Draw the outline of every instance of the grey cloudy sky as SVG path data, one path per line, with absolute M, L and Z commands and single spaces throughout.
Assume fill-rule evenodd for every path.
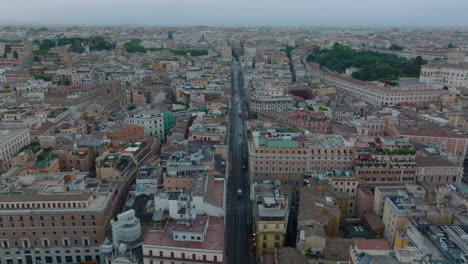
M 315 0 L 239 0 L 235 1 L 227 0 L 0 0 L 0 23 L 5 24 L 27 23 L 44 24 L 128 25 L 275 25 L 292 26 L 296 25 L 321 26 L 412 26 L 422 27 L 426 26 L 447 27 L 468 27 L 468 0 Z

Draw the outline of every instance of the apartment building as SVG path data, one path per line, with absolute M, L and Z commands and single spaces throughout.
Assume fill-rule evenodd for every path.
M 257 243 L 256 250 L 256 256 L 262 256 L 265 254 L 270 254 L 275 252 L 275 249 L 281 249 L 284 245 L 289 216 L 289 196 L 288 187 L 280 189 L 276 187 L 280 187 L 273 184 L 255 184 L 252 186 L 254 198 L 253 199 L 253 218 L 255 238 Z
M 13 129 L 4 129 L 0 130 L 0 171 L 6 171 L 10 166 L 9 161 L 13 156 L 17 154 L 22 147 L 28 145 L 30 142 L 30 135 L 28 129 L 17 129 L 11 128 Z
M 112 148 L 107 150 L 103 150 L 103 152 L 100 156 L 96 158 L 96 172 L 98 178 L 113 181 L 124 181 L 136 171 L 139 165 L 153 157 L 159 148 L 159 144 L 149 137 L 145 141 L 132 143 L 123 146 L 119 144 L 122 148 L 117 150 Z
M 361 180 L 357 178 L 352 170 L 319 170 L 311 172 L 311 178 L 316 179 L 320 182 L 326 183 L 330 185 L 330 190 L 337 192 L 342 192 L 347 194 L 348 204 L 348 211 L 346 212 L 348 217 L 355 215 L 356 199 L 357 191 L 360 184 Z
M 381 86 L 357 80 L 337 74 L 327 73 L 323 75 L 323 81 L 332 83 L 337 88 L 348 91 L 352 95 L 357 97 L 364 101 L 377 106 L 391 106 L 406 102 L 417 103 L 422 103 L 431 102 L 439 100 L 440 96 L 449 94 L 449 91 L 440 87 L 432 85 L 424 85 L 389 87 Z
M 112 141 L 124 142 L 128 142 L 140 140 L 144 139 L 145 135 L 145 131 L 143 127 L 138 125 L 134 125 L 123 123 L 117 123 L 105 131 L 107 137 Z
M 379 186 L 374 189 L 374 193 L 372 209 L 379 217 L 382 217 L 384 210 L 386 196 L 395 196 L 402 192 L 411 193 L 412 197 L 422 198 L 426 195 L 426 191 L 420 186 L 415 184 L 406 184 L 403 186 Z
M 463 167 L 454 163 L 445 157 L 436 154 L 424 153 L 419 153 L 416 157 L 416 177 L 418 182 L 425 182 L 433 184 L 454 184 L 458 185 L 461 181 L 463 177 Z
M 69 173 L 53 173 L 48 174 L 23 175 L 14 180 L 2 183 L 0 187 L 0 257 L 1 263 L 18 264 L 49 263 L 53 264 L 68 263 L 79 263 L 83 261 L 100 261 L 99 245 L 104 241 L 109 223 L 113 194 L 103 189 L 96 191 L 85 187 L 88 181 L 83 174 Z
M 224 224 L 222 218 L 209 216 L 198 216 L 192 220 L 186 219 L 178 219 L 170 220 L 163 230 L 150 230 L 146 235 L 143 245 L 143 264 L 195 263 L 224 263 Z
M 6 69 L 0 69 L 0 83 L 6 83 L 6 79 L 5 74 Z
M 468 62 L 452 63 L 434 61 L 422 66 L 419 78 L 419 81 L 424 83 L 441 85 L 451 87 L 468 87 Z
M 448 154 L 448 158 L 452 161 L 459 165 L 462 165 L 468 150 L 468 138 L 466 135 L 455 133 L 447 129 L 433 126 L 417 126 L 408 128 L 398 127 L 397 130 L 397 134 L 402 137 L 406 138 L 413 141 L 419 142 L 428 146 L 429 147 L 438 149 Z
M 156 138 L 161 141 L 165 139 L 164 126 L 164 119 L 163 115 L 157 110 L 146 110 L 137 112 L 133 112 L 129 113 L 124 122 L 127 124 L 139 126 L 144 128 L 144 135 L 147 137 L 151 137 Z
M 172 190 L 161 191 L 156 194 L 154 198 L 155 211 L 161 212 L 168 211 L 171 218 L 176 219 L 183 217 L 180 213 L 182 211 L 188 209 L 192 211 L 193 215 L 204 215 L 220 217 L 224 215 L 224 206 L 223 202 L 224 186 L 224 181 L 216 179 L 215 180 L 213 175 L 209 175 L 203 179 L 195 180 L 191 188 L 187 190 L 175 192 Z
M 278 129 L 252 131 L 251 139 L 249 139 L 249 170 L 251 182 L 261 180 L 275 179 L 286 185 L 301 185 L 303 176 L 313 171 L 318 170 L 351 169 L 354 157 L 354 142 L 337 135 L 311 134 L 306 136 L 296 130 L 292 130 L 277 128 Z
M 205 181 L 209 173 L 210 162 L 209 157 L 203 154 L 202 150 L 197 151 L 196 153 L 180 152 L 173 153 L 166 162 L 166 172 L 163 173 L 163 181 L 164 189 L 169 190 L 190 190 L 196 181 Z
M 224 143 L 225 138 L 227 131 L 227 127 L 220 123 L 212 122 L 214 123 L 204 123 L 204 121 L 195 120 L 193 124 L 189 127 L 188 140 L 190 142 L 201 142 L 205 144 L 211 144 L 211 145 Z
M 265 111 L 257 113 L 261 120 L 270 120 L 282 125 L 289 125 L 298 127 L 309 131 L 321 133 L 331 133 L 331 123 L 330 118 L 321 112 L 317 113 L 313 113 L 302 111 L 293 112 L 289 112 L 283 111 L 284 112 L 272 111 Z
M 311 182 L 310 186 L 306 186 L 301 189 L 300 196 L 297 220 L 297 228 L 299 235 L 302 230 L 306 233 L 310 226 L 317 226 L 323 230 L 326 236 L 338 236 L 340 227 L 344 222 L 346 216 L 348 201 L 345 194 L 342 192 L 337 192 L 329 190 L 327 185 L 319 184 Z
M 250 110 L 254 112 L 269 111 L 279 111 L 293 108 L 293 101 L 292 97 L 288 94 L 285 87 L 271 85 L 271 84 L 260 83 L 255 85 L 252 92 L 251 90 L 249 101 L 250 99 Z
M 32 79 L 32 75 L 29 72 L 25 71 L 5 71 L 5 72 L 3 75 L 6 83 L 9 84 L 14 84 L 19 83 L 26 82 Z
M 393 245 L 395 241 L 396 234 L 404 229 L 408 225 L 411 223 L 409 217 L 416 216 L 423 216 L 426 214 L 424 212 L 425 204 L 419 200 L 414 197 L 409 193 L 403 191 L 395 195 L 390 195 L 385 198 L 385 204 L 383 213 L 382 220 L 385 226 L 385 232 L 384 237 L 389 244 Z
M 366 150 L 357 150 L 354 168 L 357 177 L 361 180 L 363 184 L 368 185 L 397 184 L 412 183 L 416 182 L 416 166 L 415 155 L 416 151 L 412 149 L 408 150 L 388 150 L 388 151 L 380 149 L 372 150 L 371 148 Z
M 90 148 L 83 147 L 81 148 L 75 148 L 71 150 L 59 150 L 54 152 L 57 154 L 60 166 L 60 171 L 70 171 L 77 170 L 81 172 L 87 172 L 91 171 L 92 167 L 94 164 L 94 160 L 92 152 Z
M 147 103 L 147 99 L 143 91 L 137 90 L 133 90 L 131 95 L 132 103 L 135 104 L 145 104 Z
M 72 84 L 76 84 L 86 86 L 92 86 L 96 84 L 97 82 L 96 74 L 95 74 L 94 70 L 86 67 L 81 67 L 79 68 L 73 69 L 71 73 L 71 80 Z

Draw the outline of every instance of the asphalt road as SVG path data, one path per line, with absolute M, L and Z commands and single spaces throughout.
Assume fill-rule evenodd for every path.
M 251 228 L 248 223 L 249 213 L 248 215 L 249 197 L 249 187 L 247 171 L 243 169 L 243 165 L 247 165 L 248 154 L 247 149 L 247 138 L 243 115 L 239 118 L 239 112 L 245 113 L 245 95 L 241 89 L 240 64 L 233 58 L 232 67 L 232 98 L 231 107 L 229 115 L 230 129 L 230 136 L 231 172 L 228 179 L 227 191 L 226 226 L 226 246 L 227 264 L 237 263 L 241 264 L 254 263 L 252 255 L 250 239 L 251 235 Z M 242 189 L 242 196 L 238 197 L 238 189 Z

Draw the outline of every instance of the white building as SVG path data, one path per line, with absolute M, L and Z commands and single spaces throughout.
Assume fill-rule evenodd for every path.
M 125 243 L 137 241 L 141 236 L 141 227 L 140 220 L 135 216 L 135 212 L 133 209 L 120 214 L 117 217 L 117 221 L 111 220 L 113 241 L 114 246 L 117 247 L 121 243 Z
M 42 92 L 47 91 L 48 87 L 52 86 L 52 82 L 48 82 L 41 80 L 30 80 L 25 83 L 19 84 L 13 87 L 18 93 L 18 94 L 23 95 L 33 91 L 38 92 Z
M 199 175 L 193 186 L 191 191 L 181 192 L 160 192 L 154 196 L 155 211 L 169 211 L 169 216 L 174 219 L 178 219 L 189 218 L 194 219 L 198 215 L 204 215 L 220 217 L 224 216 L 224 205 L 222 199 L 217 199 L 216 194 L 224 194 L 224 181 L 215 179 L 212 175 L 203 174 L 205 175 Z M 181 214 L 182 210 L 186 213 Z
M 451 87 L 468 87 L 468 62 L 451 63 L 445 62 L 437 62 L 435 61 L 422 66 L 420 74 L 419 81 L 430 84 L 436 84 L 443 85 Z
M 96 84 L 96 80 L 97 80 L 94 70 L 91 69 L 86 67 L 79 67 L 81 68 L 74 69 L 71 73 L 71 78 L 72 84 L 77 84 L 85 86 L 91 86 Z
M 0 170 L 5 170 L 10 167 L 9 162 L 10 159 L 19 152 L 20 148 L 30 143 L 30 134 L 28 129 L 4 129 L 0 131 Z
M 262 82 L 260 85 L 255 85 L 254 89 L 251 93 L 250 98 L 250 105 L 253 112 L 265 111 L 284 110 L 293 108 L 293 100 L 291 96 L 286 92 L 286 88 L 281 86 L 276 86 L 269 84 L 264 85 Z
M 396 87 L 390 87 L 380 86 L 370 83 L 357 80 L 336 74 L 327 73 L 323 75 L 323 81 L 332 83 L 336 88 L 348 91 L 348 92 L 364 101 L 374 105 L 383 106 L 389 106 L 407 102 L 412 103 L 423 103 L 437 101 L 439 100 L 440 96 L 449 94 L 449 91 L 435 85 L 420 85 Z
M 6 70 L 7 69 L 0 69 L 0 83 L 6 83 L 6 78 L 4 74 Z
M 164 120 L 163 116 L 159 111 L 155 110 L 145 110 L 137 113 L 131 113 L 126 117 L 124 122 L 128 124 L 136 125 L 144 127 L 145 132 L 145 136 L 150 137 L 156 138 L 160 140 L 165 140 L 164 127 Z

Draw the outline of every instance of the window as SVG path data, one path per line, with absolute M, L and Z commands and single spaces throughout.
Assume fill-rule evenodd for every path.
M 49 246 L 49 241 L 47 239 L 43 239 L 42 242 L 42 244 L 44 248 L 48 248 Z
M 25 248 L 29 248 L 29 242 L 30 241 L 26 240 L 21 241 L 23 242 L 23 247 Z
M 8 240 L 2 240 L 2 247 L 6 249 L 7 248 L 9 248 L 9 244 Z

